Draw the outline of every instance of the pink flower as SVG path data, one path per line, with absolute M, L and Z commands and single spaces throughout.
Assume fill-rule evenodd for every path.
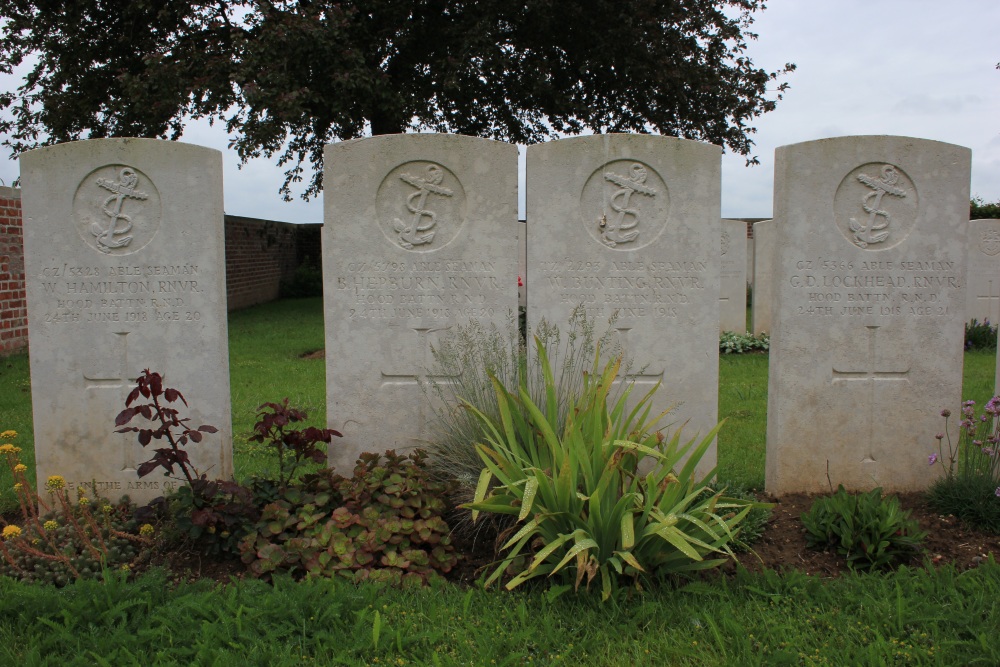
M 995 492 L 995 496 L 1000 497 L 1000 486 L 998 486 Z
M 943 409 L 940 413 L 942 417 L 948 417 L 951 415 L 951 411 L 948 409 Z
M 524 286 L 522 278 L 519 274 L 517 278 L 518 287 L 522 287 Z
M 928 457 L 928 461 L 929 465 L 933 465 L 937 462 L 938 458 L 938 454 L 937 453 L 933 453 Z

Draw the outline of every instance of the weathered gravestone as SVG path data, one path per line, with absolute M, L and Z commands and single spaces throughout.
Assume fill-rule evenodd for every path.
M 766 220 L 753 224 L 754 244 L 754 270 L 752 305 L 752 332 L 756 335 L 771 331 L 771 309 L 773 302 L 774 276 L 774 253 L 776 246 L 776 229 L 774 220 Z
M 781 225 L 781 242 L 776 249 L 776 283 L 770 356 L 766 480 L 769 492 L 821 492 L 841 483 L 849 489 L 915 490 L 925 488 L 939 471 L 928 467 L 925 453 L 941 425 L 940 410 L 957 408 L 961 399 L 965 290 L 966 226 L 969 194 L 970 150 L 934 141 L 899 137 L 869 136 L 821 140 L 778 148 L 776 156 L 774 212 Z
M 746 222 L 738 220 L 722 219 L 720 241 L 721 264 L 720 285 L 720 332 L 729 331 L 742 334 L 746 332 L 747 248 Z
M 1000 323 L 1000 220 L 994 219 L 971 220 L 967 227 L 969 249 L 968 262 L 968 281 L 966 299 L 966 321 L 976 320 L 981 323 L 988 321 L 992 324 Z
M 20 157 L 35 450 L 39 489 L 50 475 L 62 475 L 70 488 L 95 482 L 100 493 L 113 499 L 125 493 L 137 501 L 151 500 L 176 484 L 158 470 L 139 480 L 135 469 L 165 443 L 156 440 L 144 450 L 137 442 L 135 433 L 115 434 L 115 418 L 143 368 L 163 373 L 167 386 L 179 389 L 191 407 L 175 404 L 194 427 L 209 423 L 220 431 L 186 447 L 196 468 L 214 478 L 232 475 L 230 402 L 223 227 L 222 155 L 218 151 L 181 143 L 143 139 L 101 139 L 63 144 L 27 152 Z M 131 425 L 150 425 L 138 416 Z
M 527 148 L 528 274 L 529 278 L 528 325 L 532 330 L 542 318 L 565 329 L 574 310 L 581 304 L 598 331 L 616 314 L 613 324 L 625 352 L 634 359 L 636 393 L 645 394 L 657 381 L 662 383 L 654 408 L 660 411 L 675 404 L 679 406 L 666 422 L 678 425 L 690 419 L 684 432 L 688 439 L 715 426 L 717 418 L 719 293 L 720 148 L 693 141 L 642 135 L 604 135 L 559 140 Z M 716 458 L 714 446 L 702 461 L 701 473 L 714 467 Z
M 448 378 L 432 376 L 434 361 L 431 348 L 452 326 L 476 321 L 496 324 L 502 332 L 517 307 L 517 146 L 458 135 L 418 134 L 381 136 L 329 145 L 325 148 L 324 300 L 325 306 L 328 425 L 344 433 L 330 447 L 330 463 L 347 475 L 361 452 L 418 447 L 431 435 L 429 396 L 421 384 L 431 379 L 447 384 Z

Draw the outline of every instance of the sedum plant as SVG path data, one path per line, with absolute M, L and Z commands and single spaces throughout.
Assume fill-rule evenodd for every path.
M 918 522 L 910 518 L 910 512 L 903 510 L 895 496 L 883 497 L 881 487 L 866 493 L 849 494 L 841 484 L 834 495 L 817 499 L 801 519 L 806 531 L 807 545 L 812 548 L 832 548 L 847 558 L 847 564 L 853 569 L 875 569 L 888 567 L 898 560 L 908 558 L 919 551 L 921 544 L 927 533 L 920 530 Z
M 487 586 L 509 571 L 514 575 L 506 584 L 508 590 L 538 576 L 556 577 L 577 587 L 599 578 L 604 600 L 610 596 L 620 577 L 631 578 L 638 588 L 644 578 L 659 574 L 684 572 L 717 566 L 733 555 L 730 546 L 753 503 L 725 498 L 707 484 L 715 470 L 700 480 L 694 470 L 719 431 L 718 425 L 702 438 L 682 443 L 679 429 L 669 439 L 653 427 L 664 415 L 649 419 L 656 387 L 629 408 L 630 385 L 610 399 L 621 366 L 620 356 L 601 368 L 598 348 L 591 371 L 584 375 L 580 391 L 560 398 L 544 344 L 536 337 L 535 341 L 544 378 L 544 399 L 538 406 L 523 382 L 515 392 L 508 391 L 498 379 L 493 381 L 499 419 L 494 419 L 466 402 L 468 409 L 480 419 L 486 437 L 476 447 L 483 465 L 474 500 L 466 506 L 476 519 L 481 511 L 515 516 L 520 526 L 501 548 L 507 553 L 486 581 Z M 567 400 L 569 408 L 560 427 L 560 400 Z

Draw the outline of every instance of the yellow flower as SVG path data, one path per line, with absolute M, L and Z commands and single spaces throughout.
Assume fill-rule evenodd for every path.
M 54 476 L 49 476 L 46 482 L 46 488 L 50 490 L 56 490 L 61 489 L 65 487 L 65 480 L 62 476 L 58 475 L 52 475 Z
M 151 524 L 146 523 L 141 526 L 139 530 L 139 534 L 143 536 L 148 536 L 153 534 L 155 529 Z
M 27 467 L 25 464 L 19 463 L 18 464 L 14 466 L 13 470 L 15 471 L 13 472 L 23 472 L 27 471 Z
M 101 508 L 104 513 L 109 514 L 113 511 L 113 507 L 109 504 L 105 504 Z
M 78 501 L 79 505 L 84 506 L 89 505 L 90 501 L 89 498 L 85 497 L 86 496 L 81 496 Z
M 17 432 L 13 430 L 6 430 L 0 433 L 0 438 L 5 439 L 12 439 L 17 437 Z
M 9 453 L 14 453 L 15 448 L 12 444 L 7 443 L 0 445 L 0 453 L 8 454 Z
M 7 540 L 11 539 L 21 536 L 21 528 L 15 525 L 8 525 L 3 529 L 2 534 L 2 539 Z
M 24 486 L 20 483 L 15 483 L 13 490 L 16 492 L 20 491 L 23 487 Z
M 47 531 L 51 531 L 55 530 L 59 527 L 57 522 L 53 520 L 48 520 L 43 524 L 43 528 Z
M 130 565 L 126 563 L 127 564 L 122 564 L 120 568 L 122 572 L 123 571 L 126 572 L 130 571 Z

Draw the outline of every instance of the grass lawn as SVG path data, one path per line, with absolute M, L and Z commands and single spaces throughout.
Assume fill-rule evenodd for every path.
M 27 585 L 0 577 L 0 665 L 247 665 L 519 665 L 532 664 L 611 665 L 1000 665 L 1000 566 L 990 561 L 973 570 L 905 568 L 889 573 L 853 574 L 830 581 L 796 572 L 710 577 L 680 586 L 666 585 L 641 595 L 621 595 L 602 605 L 599 595 L 567 592 L 560 597 L 530 584 L 512 593 L 443 584 L 424 590 L 400 590 L 321 579 L 297 584 L 282 578 L 273 585 L 250 579 L 219 588 L 210 582 L 172 585 L 159 570 L 127 583 L 114 573 L 106 583 L 82 581 L 62 589 Z M 271 458 L 247 441 L 258 404 L 286 397 L 309 412 L 316 426 L 325 420 L 325 364 L 302 356 L 323 347 L 322 303 L 318 298 L 271 303 L 229 315 L 235 465 L 239 477 L 266 470 Z M 719 415 L 728 420 L 719 437 L 720 477 L 760 489 L 763 484 L 768 362 L 767 355 L 726 355 L 720 361 Z M 0 359 L 0 430 L 17 429 L 26 462 L 33 460 L 27 356 Z M 964 395 L 981 403 L 993 393 L 993 353 L 966 353 Z M 14 499 L 5 469 L 0 465 L 0 504 L 8 511 Z

